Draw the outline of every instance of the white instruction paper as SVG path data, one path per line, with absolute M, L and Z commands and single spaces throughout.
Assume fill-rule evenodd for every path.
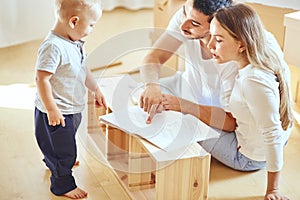
M 192 115 L 188 115 L 173 111 L 164 111 L 155 115 L 150 124 L 146 124 L 146 120 L 149 115 L 137 106 L 129 106 L 127 108 L 115 111 L 112 113 L 106 115 L 100 116 L 100 121 L 118 128 L 130 134 L 134 134 L 139 136 L 147 140 L 151 143 L 160 148 L 166 151 L 170 151 L 189 146 L 198 141 L 202 141 L 207 139 L 219 137 L 219 133 Z

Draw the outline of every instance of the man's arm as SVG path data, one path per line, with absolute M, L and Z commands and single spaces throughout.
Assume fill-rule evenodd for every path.
M 141 76 L 143 80 L 145 83 L 154 82 L 158 82 L 159 77 L 161 68 L 162 63 L 163 64 L 175 53 L 182 43 L 182 42 L 176 39 L 170 35 L 166 32 L 164 32 L 154 44 L 151 51 L 146 55 L 143 61 L 143 64 L 141 68 Z
M 222 108 L 210 106 L 200 105 L 189 101 L 184 99 L 179 98 L 175 96 L 164 94 L 163 95 L 163 105 L 164 109 L 168 110 L 172 110 L 184 113 L 185 114 L 190 114 L 196 117 L 202 121 L 206 124 L 210 126 L 227 132 L 231 132 L 235 130 L 236 126 L 236 122 L 232 115 L 229 113 L 225 112 Z
M 191 114 L 198 118 L 206 124 L 210 126 L 227 132 L 231 132 L 235 130 L 236 128 L 236 121 L 231 114 L 231 113 L 226 112 L 221 108 L 217 107 L 200 105 L 195 105 L 198 106 L 198 109 L 188 109 L 183 113 Z M 191 111 L 190 112 L 190 113 L 187 112 Z
M 143 65 L 141 66 L 140 73 L 142 79 L 146 86 L 144 91 L 140 98 L 140 105 L 145 111 L 149 113 L 152 106 L 156 106 L 161 104 L 162 98 L 161 90 L 159 84 L 160 73 L 161 69 L 161 65 L 165 63 L 176 51 L 180 46 L 183 43 L 170 35 L 165 31 L 160 37 L 154 44 L 152 49 L 143 60 Z

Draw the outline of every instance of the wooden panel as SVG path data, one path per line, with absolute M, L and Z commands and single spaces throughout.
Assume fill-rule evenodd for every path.
M 128 184 L 130 189 L 133 190 L 151 188 L 153 188 L 155 183 L 155 177 L 154 179 L 155 169 L 155 163 L 146 151 L 141 145 L 141 143 L 137 140 L 140 139 L 134 136 L 130 136 L 130 147 L 129 153 L 130 151 L 128 163 L 129 167 L 128 178 Z
M 123 156 L 127 154 L 128 154 L 129 148 L 129 135 L 122 131 L 116 128 L 109 126 L 107 126 L 107 132 L 106 130 L 107 140 L 107 159 L 113 159 L 116 157 Z
M 102 124 L 99 123 L 98 116 L 104 115 L 107 112 L 105 108 L 95 108 L 94 103 L 94 98 L 91 92 L 89 90 L 88 95 L 88 100 L 87 104 L 88 110 L 88 123 L 87 125 L 88 133 L 95 133 L 100 131 L 98 130 L 101 130 L 104 134 L 106 130 L 106 125 Z M 99 129 L 99 125 L 100 127 L 101 129 Z
M 156 200 L 175 199 L 187 199 L 191 200 L 194 199 L 198 199 L 202 200 L 208 198 L 209 173 L 210 169 L 210 154 L 202 158 L 198 157 L 184 159 L 180 159 L 175 161 L 168 165 L 161 163 L 158 164 L 158 169 L 156 173 Z

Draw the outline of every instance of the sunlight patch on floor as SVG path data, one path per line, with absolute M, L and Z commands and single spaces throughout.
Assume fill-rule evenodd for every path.
M 21 109 L 26 109 L 33 110 L 34 108 L 34 101 L 36 93 L 36 87 L 28 84 L 14 84 L 10 85 L 1 85 L 0 88 L 0 97 L 1 95 L 0 102 L 0 107 L 10 108 Z

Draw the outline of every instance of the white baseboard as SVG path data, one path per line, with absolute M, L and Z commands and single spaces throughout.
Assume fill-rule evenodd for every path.
M 123 7 L 128 9 L 135 10 L 143 8 L 153 8 L 154 6 L 153 0 L 102 0 L 103 11 L 104 10 L 108 11 L 112 10 L 117 7 Z

